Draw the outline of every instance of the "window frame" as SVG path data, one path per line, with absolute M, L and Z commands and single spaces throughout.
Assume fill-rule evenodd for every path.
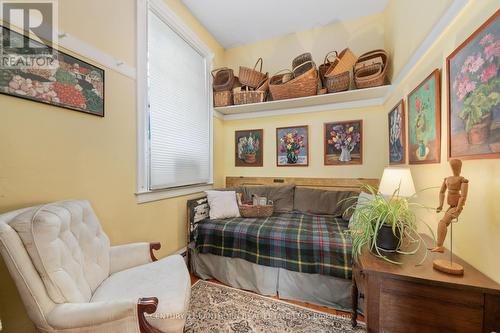
M 213 52 L 172 12 L 163 0 L 136 0 L 137 16 L 137 70 L 136 84 L 137 96 L 137 186 L 135 195 L 138 203 L 142 203 L 197 193 L 204 190 L 211 189 L 213 185 L 213 117 L 214 113 L 213 106 L 213 93 L 211 88 L 212 82 L 211 77 L 212 63 L 214 56 Z M 148 61 L 147 55 L 148 51 L 148 17 L 150 9 L 175 32 L 196 50 L 205 59 L 208 110 L 210 159 L 209 181 L 205 184 L 192 185 L 151 190 L 149 186 L 150 178 L 149 102 L 148 79 L 147 75 Z

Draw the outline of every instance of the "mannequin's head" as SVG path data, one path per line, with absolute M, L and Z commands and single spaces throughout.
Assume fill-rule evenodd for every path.
M 462 161 L 458 159 L 451 159 L 450 162 L 449 162 L 454 176 L 460 176 L 461 172 L 462 165 Z

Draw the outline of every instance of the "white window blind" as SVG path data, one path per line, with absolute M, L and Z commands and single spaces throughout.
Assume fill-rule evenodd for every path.
M 149 105 L 149 150 L 150 162 L 149 185 L 151 190 L 211 183 L 211 155 L 210 124 L 211 120 L 208 87 L 207 66 L 205 57 L 201 54 L 151 10 L 148 16 L 148 71 Z

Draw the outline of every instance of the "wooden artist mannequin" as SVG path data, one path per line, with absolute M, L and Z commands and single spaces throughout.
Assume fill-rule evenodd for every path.
M 435 252 L 444 252 L 444 248 L 443 244 L 447 234 L 447 228 L 454 219 L 458 219 L 465 205 L 468 191 L 468 180 L 461 176 L 460 176 L 462 164 L 461 160 L 453 159 L 449 162 L 454 176 L 452 176 L 445 178 L 442 184 L 439 196 L 439 206 L 436 210 L 438 213 L 442 211 L 446 192 L 448 190 L 447 201 L 449 207 L 444 216 L 440 221 L 438 225 L 438 237 L 436 246 L 430 251 Z

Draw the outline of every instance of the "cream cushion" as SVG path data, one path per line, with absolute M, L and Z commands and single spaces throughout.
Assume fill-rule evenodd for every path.
M 210 209 L 209 213 L 210 219 L 220 219 L 236 217 L 240 217 L 240 214 L 235 191 L 220 191 L 213 190 L 209 191 L 206 191 L 208 204 Z
M 19 235 L 36 269 L 40 275 L 50 297 L 55 303 L 78 302 L 88 302 L 96 288 L 108 277 L 110 268 L 109 256 L 110 246 L 109 239 L 103 231 L 97 218 L 88 201 L 65 201 L 36 207 L 19 215 L 11 221 L 10 225 Z
M 190 279 L 184 260 L 180 255 L 172 255 L 161 260 L 121 271 L 113 274 L 99 286 L 92 297 L 91 302 L 125 301 L 129 299 L 136 299 L 143 297 L 156 296 L 159 301 L 156 312 L 151 316 L 146 317 L 148 321 L 152 326 L 165 332 L 182 332 L 187 314 L 191 290 Z

